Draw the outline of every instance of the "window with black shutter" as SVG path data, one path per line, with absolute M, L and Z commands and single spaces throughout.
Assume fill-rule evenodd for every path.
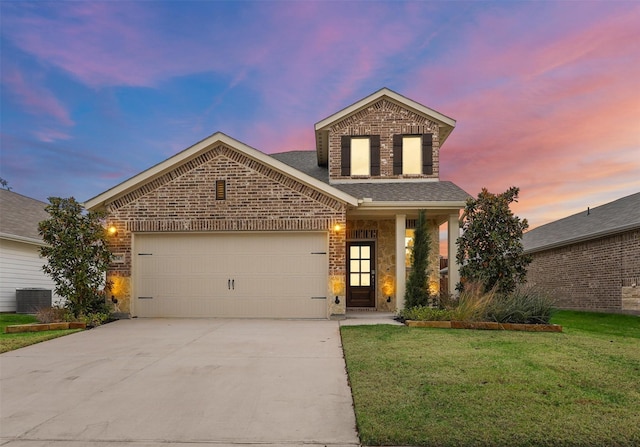
M 341 136 L 341 176 L 380 176 L 380 135 L 372 135 L 370 136 Z
M 405 135 L 399 134 L 393 136 L 393 175 L 429 175 L 433 174 L 433 141 L 432 134 L 414 135 Z

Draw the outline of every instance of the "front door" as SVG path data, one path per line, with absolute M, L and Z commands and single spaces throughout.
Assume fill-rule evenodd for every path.
M 347 243 L 347 252 L 348 256 L 347 269 L 347 307 L 375 307 L 375 245 L 373 241 L 355 241 Z

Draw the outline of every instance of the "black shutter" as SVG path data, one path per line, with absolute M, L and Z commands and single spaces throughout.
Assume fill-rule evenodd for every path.
M 433 175 L 433 134 L 423 134 L 422 137 L 422 171 L 424 175 Z
M 341 136 L 341 176 L 350 176 L 350 169 L 351 147 L 351 136 Z
M 393 135 L 393 175 L 402 175 L 402 147 L 403 135 Z
M 369 137 L 370 141 L 370 165 L 371 163 L 370 172 L 370 176 L 380 176 L 380 135 L 373 135 Z

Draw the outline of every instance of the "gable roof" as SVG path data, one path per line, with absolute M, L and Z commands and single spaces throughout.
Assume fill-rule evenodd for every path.
M 220 132 L 217 132 L 186 149 L 104 192 L 86 201 L 84 205 L 88 210 L 97 209 L 157 178 L 220 144 L 241 152 L 250 158 L 268 166 L 273 169 L 295 179 L 340 201 L 353 205 L 357 205 L 357 200 L 345 193 L 309 175 L 294 169 L 290 166 L 275 159 L 247 145 Z
M 640 228 L 640 193 L 636 193 L 611 202 L 567 217 L 536 228 L 523 235 L 523 245 L 526 253 L 531 253 L 602 237 Z
M 320 165 L 326 165 L 328 161 L 328 128 L 335 123 L 342 120 L 351 115 L 356 113 L 383 98 L 415 112 L 420 115 L 426 116 L 431 120 L 438 124 L 440 131 L 440 145 L 442 146 L 456 125 L 456 121 L 451 118 L 397 93 L 387 88 L 383 88 L 315 124 L 317 163 Z
M 38 230 L 38 223 L 49 218 L 49 214 L 45 210 L 47 203 L 31 198 L 22 195 L 8 190 L 0 189 L 0 238 L 40 245 L 44 245 Z
M 442 206 L 445 202 L 450 206 L 464 206 L 466 202 L 471 196 L 452 182 L 446 181 L 426 181 L 418 182 L 396 181 L 378 181 L 369 182 L 336 184 L 332 186 L 362 201 L 370 199 L 374 202 L 394 202 L 394 205 L 408 204 L 415 205 L 420 204 L 426 206 L 430 204 Z M 273 154 L 270 156 L 329 185 L 328 167 L 318 166 L 315 153 L 311 151 L 293 151 Z

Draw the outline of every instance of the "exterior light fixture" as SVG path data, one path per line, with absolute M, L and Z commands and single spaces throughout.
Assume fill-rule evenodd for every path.
M 336 223 L 333 227 L 334 232 L 339 232 L 342 228 L 342 226 L 338 223 Z
M 113 225 L 110 225 L 107 229 L 108 234 L 111 236 L 117 236 L 118 230 L 117 232 L 117 228 Z

